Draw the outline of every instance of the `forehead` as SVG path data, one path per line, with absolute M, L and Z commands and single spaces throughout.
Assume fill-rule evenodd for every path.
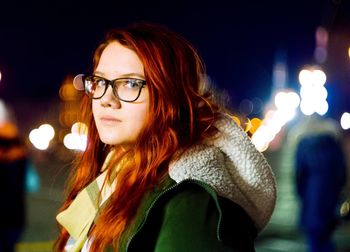
M 109 43 L 102 53 L 95 71 L 103 72 L 105 75 L 118 74 L 139 73 L 137 74 L 143 75 L 143 65 L 140 59 L 136 53 L 130 49 L 122 45 L 119 42 L 116 41 Z

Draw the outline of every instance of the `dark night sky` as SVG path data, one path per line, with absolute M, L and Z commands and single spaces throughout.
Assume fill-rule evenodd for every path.
M 183 35 L 197 47 L 206 64 L 209 75 L 217 86 L 227 90 L 231 97 L 233 106 L 237 106 L 242 99 L 257 97 L 265 101 L 270 97 L 273 64 L 278 51 L 285 53 L 289 71 L 289 87 L 297 87 L 297 73 L 303 65 L 313 63 L 313 52 L 315 45 L 314 33 L 319 24 L 329 28 L 331 34 L 330 41 L 329 62 L 325 64 L 326 69 L 333 72 L 328 79 L 334 83 L 329 94 L 338 98 L 333 100 L 337 104 L 332 113 L 336 116 L 342 111 L 346 110 L 350 111 L 350 105 L 341 94 L 350 95 L 350 62 L 348 56 L 340 54 L 338 49 L 350 45 L 350 1 L 325 0 L 247 1 L 143 1 L 139 0 L 129 1 L 97 1 L 93 3 L 64 1 L 28 2 L 14 2 L 0 6 L 0 70 L 3 76 L 0 85 L 0 98 L 13 104 L 33 104 L 44 109 L 40 104 L 47 104 L 58 99 L 58 91 L 62 82 L 68 74 L 76 74 L 87 71 L 90 66 L 92 52 L 104 35 L 105 31 L 110 27 L 121 26 L 137 21 L 149 21 L 163 24 Z

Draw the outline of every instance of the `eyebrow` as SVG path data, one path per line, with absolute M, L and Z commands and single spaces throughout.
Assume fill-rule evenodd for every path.
M 135 73 L 129 73 L 120 75 L 119 76 L 118 78 L 129 78 L 136 77 L 141 79 L 145 79 L 144 75 L 143 74 Z M 95 70 L 94 75 L 98 75 L 102 77 L 105 77 L 105 74 L 102 72 L 96 71 Z

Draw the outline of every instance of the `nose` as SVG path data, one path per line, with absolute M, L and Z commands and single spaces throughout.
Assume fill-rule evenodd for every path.
M 102 107 L 109 107 L 117 109 L 121 107 L 121 104 L 119 99 L 114 94 L 111 86 L 109 85 L 107 88 L 106 92 L 100 99 L 100 103 Z

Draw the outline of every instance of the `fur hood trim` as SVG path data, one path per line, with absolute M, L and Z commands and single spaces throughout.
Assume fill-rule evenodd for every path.
M 218 136 L 204 143 L 195 145 L 182 154 L 179 158 L 171 162 L 169 168 L 169 176 L 178 183 L 186 179 L 194 179 L 202 181 L 208 184 L 214 188 L 220 196 L 225 197 L 240 205 L 248 214 L 252 219 L 255 224 L 258 231 L 262 230 L 270 219 L 275 206 L 276 198 L 276 184 L 274 175 L 269 165 L 264 157 L 255 147 L 247 135 L 234 121 L 231 117 L 225 115 L 222 119 L 218 120 L 215 124 L 219 131 Z

